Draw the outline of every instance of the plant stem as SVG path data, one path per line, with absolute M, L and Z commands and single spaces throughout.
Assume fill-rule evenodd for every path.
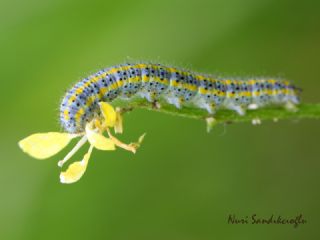
M 130 102 L 126 100 L 117 100 L 113 102 L 113 105 L 126 109 L 142 108 L 154 111 L 161 112 L 178 116 L 204 120 L 210 117 L 214 117 L 215 123 L 238 122 L 243 122 L 252 121 L 252 119 L 269 120 L 280 119 L 320 119 L 320 103 L 314 104 L 301 104 L 297 105 L 297 111 L 292 111 L 288 110 L 283 107 L 279 106 L 270 106 L 261 108 L 254 110 L 247 110 L 245 115 L 241 116 L 234 111 L 223 109 L 219 110 L 212 116 L 206 111 L 193 106 L 184 106 L 180 109 L 179 109 L 172 105 L 168 104 L 164 101 L 159 101 L 160 107 L 159 109 L 151 103 L 144 99 L 139 98 L 130 99 Z

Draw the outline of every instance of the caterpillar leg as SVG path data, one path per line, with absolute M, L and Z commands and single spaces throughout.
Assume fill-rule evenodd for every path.
M 287 101 L 284 106 L 286 110 L 290 111 L 291 112 L 297 112 L 298 110 L 297 106 L 292 102 L 291 101 Z
M 195 103 L 199 108 L 204 109 L 211 115 L 215 113 L 216 107 L 215 103 L 206 101 L 202 99 L 196 99 Z
M 207 113 L 214 114 L 215 112 L 215 104 L 213 103 L 206 103 L 205 105 L 204 103 L 204 108 L 209 112 Z
M 153 102 L 152 103 L 152 108 L 155 109 L 160 109 L 161 108 L 161 104 L 156 100 Z
M 182 102 L 182 98 L 176 97 L 167 97 L 166 99 L 168 103 L 173 105 L 177 108 L 180 109 L 181 107 Z
M 259 107 L 256 103 L 253 103 L 249 104 L 247 108 L 251 110 L 255 110 L 259 108 Z
M 228 109 L 236 111 L 238 114 L 242 116 L 245 115 L 245 110 L 242 106 L 238 105 L 234 105 L 232 104 L 227 107 Z
M 141 95 L 139 96 L 143 98 L 144 98 L 149 102 L 154 102 L 155 100 L 155 93 L 153 92 L 149 92 L 143 91 L 137 94 Z

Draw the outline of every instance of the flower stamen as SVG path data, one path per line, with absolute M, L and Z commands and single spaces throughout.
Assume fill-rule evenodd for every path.
M 134 143 L 126 144 L 122 142 L 118 139 L 112 135 L 109 128 L 106 128 L 109 138 L 113 141 L 115 145 L 119 147 L 128 151 L 130 151 L 135 154 L 137 149 L 140 145 L 145 135 L 144 133 L 139 139 L 137 143 Z
M 84 135 L 78 142 L 72 150 L 66 155 L 64 159 L 58 162 L 58 166 L 61 167 L 62 167 L 65 162 L 66 162 L 79 150 L 87 141 L 88 140 L 86 135 Z
M 119 133 L 122 134 L 123 132 L 123 125 L 122 114 L 121 116 L 122 112 L 121 108 L 117 107 L 116 110 L 116 119 L 114 128 L 115 132 L 115 133 Z

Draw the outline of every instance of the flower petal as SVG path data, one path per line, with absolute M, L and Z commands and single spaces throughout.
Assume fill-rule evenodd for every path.
M 53 132 L 49 132 L 47 133 L 39 133 L 33 134 L 25 138 L 18 143 L 19 147 L 25 152 L 35 158 L 40 159 L 45 159 L 50 157 L 54 155 L 64 148 L 70 141 L 73 138 L 78 136 L 78 135 L 66 133 Z
M 100 109 L 104 117 L 106 126 L 109 127 L 113 127 L 115 125 L 116 121 L 116 113 L 113 107 L 109 104 L 105 102 L 100 102 L 99 105 L 100 105 Z
M 60 175 L 60 182 L 63 183 L 68 184 L 73 183 L 77 181 L 82 177 L 86 170 L 88 163 L 93 147 L 92 144 L 89 149 L 88 153 L 85 154 L 83 160 L 72 163 L 65 172 L 61 172 Z
M 62 167 L 64 163 L 68 161 L 87 141 L 87 137 L 85 134 L 78 142 L 74 147 L 64 158 L 65 159 L 63 159 L 58 162 L 58 166 L 61 167 Z
M 89 124 L 87 124 L 86 129 L 86 135 L 91 145 L 100 150 L 115 150 L 115 145 L 113 141 L 109 138 L 107 138 L 101 134 L 96 132 L 90 128 Z

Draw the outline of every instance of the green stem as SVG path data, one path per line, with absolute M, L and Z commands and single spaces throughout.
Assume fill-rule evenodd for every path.
M 241 116 L 234 111 L 222 109 L 217 111 L 214 115 L 215 123 L 238 122 L 243 122 L 252 121 L 252 119 L 269 120 L 280 119 L 320 119 L 320 103 L 315 104 L 302 104 L 298 105 L 296 111 L 290 111 L 282 107 L 278 106 L 274 106 L 264 107 L 259 109 L 253 110 L 247 110 L 245 115 Z M 206 111 L 193 106 L 185 106 L 180 109 L 178 109 L 174 106 L 162 101 L 159 102 L 160 108 L 155 107 L 151 103 L 144 99 L 136 98 L 129 101 L 123 100 L 117 100 L 113 102 L 113 105 L 116 106 L 129 109 L 133 108 L 143 108 L 154 111 L 166 113 L 179 116 L 203 120 L 213 116 Z

